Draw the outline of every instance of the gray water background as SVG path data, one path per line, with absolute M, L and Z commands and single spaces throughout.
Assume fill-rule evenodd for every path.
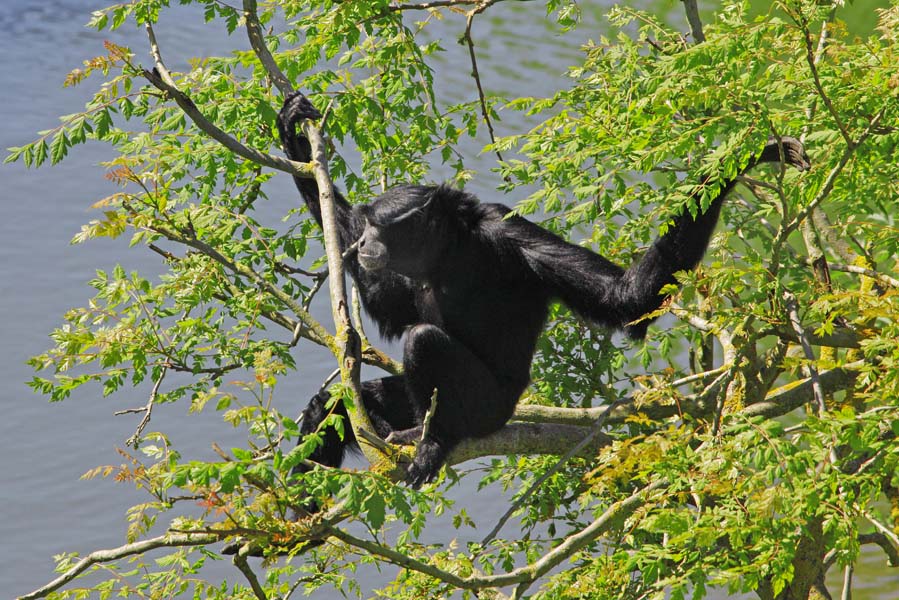
M 50 347 L 49 334 L 69 307 L 82 306 L 94 291 L 86 285 L 96 269 L 109 270 L 118 263 L 149 278 L 161 272 L 159 258 L 142 247 L 129 249 L 125 240 L 99 240 L 73 247 L 68 242 L 83 224 L 98 216 L 89 205 L 114 191 L 98 163 L 114 157 L 109 148 L 99 144 L 77 147 L 71 156 L 53 168 L 27 170 L 20 164 L 0 166 L 0 194 L 5 212 L 0 222 L 0 445 L 0 599 L 33 590 L 52 579 L 53 554 L 116 547 L 125 542 L 125 509 L 147 497 L 125 484 L 79 480 L 80 475 L 97 465 L 122 463 L 116 451 L 135 430 L 137 416 L 113 417 L 113 411 L 144 405 L 149 389 L 127 389 L 105 399 L 96 388 L 79 390 L 68 400 L 52 405 L 24 385 L 34 375 L 25 361 Z M 0 1 L 0 150 L 34 140 L 38 131 L 56 126 L 58 116 L 80 111 L 96 84 L 89 81 L 74 89 L 62 89 L 64 76 L 86 58 L 104 54 L 103 39 L 130 46 L 143 64 L 150 64 L 142 31 L 96 32 L 83 27 L 92 10 L 107 4 L 97 0 Z M 580 42 L 599 36 L 604 27 L 600 3 L 584 3 L 585 23 L 576 34 L 563 36 L 545 20 L 541 3 L 510 3 L 492 8 L 474 29 L 483 81 L 489 91 L 513 95 L 548 95 L 567 84 L 563 69 L 578 60 Z M 178 7 L 156 29 L 170 68 L 179 69 L 189 58 L 215 55 L 248 46 L 242 31 L 230 37 L 218 24 L 206 25 L 196 7 Z M 225 447 L 242 443 L 244 436 L 210 415 L 188 416 L 186 404 L 158 406 L 148 430 L 166 431 L 184 454 L 212 459 L 211 441 Z M 333 357 L 307 342 L 296 349 L 298 371 L 278 384 L 279 407 L 286 412 L 298 411 L 333 367 Z M 465 49 L 455 43 L 464 25 L 457 19 L 437 24 L 449 53 L 438 72 L 441 94 L 450 101 L 475 98 Z M 856 598 L 898 598 L 899 577 L 886 572 L 882 555 L 871 551 L 855 579 Z M 485 137 L 463 146 L 467 165 L 481 174 L 467 187 L 484 198 L 512 203 L 521 196 L 505 199 L 495 191 L 500 181 L 490 170 L 493 156 L 477 156 Z M 507 505 L 502 495 L 490 490 L 478 493 L 469 484 L 454 492 L 482 528 L 491 526 Z M 256 207 L 261 218 L 276 219 L 299 201 L 289 178 L 282 175 L 266 188 L 270 199 Z M 433 540 L 477 539 L 482 532 L 457 533 L 446 523 L 431 527 Z M 504 112 L 504 121 L 496 125 L 500 134 L 523 130 L 519 115 Z M 368 573 L 365 590 L 393 576 L 388 572 L 382 575 Z M 681 23 L 679 3 L 659 3 L 671 12 L 671 22 Z M 324 324 L 331 323 L 325 304 L 313 307 Z M 220 568 L 221 577 L 239 578 L 226 562 Z M 448 173 L 435 166 L 433 178 L 437 182 Z M 337 597 L 322 591 L 316 598 Z M 386 349 L 398 357 L 396 346 Z

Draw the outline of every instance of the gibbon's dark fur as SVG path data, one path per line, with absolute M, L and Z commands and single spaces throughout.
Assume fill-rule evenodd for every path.
M 433 391 L 437 389 L 437 409 L 407 473 L 407 482 L 416 487 L 435 478 L 452 448 L 462 439 L 482 437 L 498 430 L 509 420 L 529 380 L 530 363 L 552 299 L 558 299 L 590 321 L 612 328 L 624 328 L 632 338 L 643 338 L 648 322 L 627 325 L 662 305 L 661 287 L 675 282 L 674 272 L 691 269 L 701 260 L 719 216 L 722 201 L 736 181 L 728 181 L 706 212 L 695 218 L 686 213 L 677 218 L 667 232 L 652 245 L 639 262 L 626 270 L 593 252 L 568 242 L 519 216 L 506 217 L 511 209 L 501 204 L 481 203 L 473 196 L 446 186 L 402 185 L 388 191 L 369 204 L 352 206 L 335 190 L 341 251 L 358 241 L 357 251 L 345 263 L 356 283 L 365 309 L 387 339 L 404 335 L 403 374 L 362 383 L 362 400 L 379 435 L 397 444 L 417 443 Z M 310 161 L 310 142 L 296 130 L 300 120 L 321 118 L 319 111 L 298 91 L 286 99 L 278 119 L 279 134 L 288 158 L 302 162 Z M 782 149 L 785 162 L 803 170 L 810 164 L 798 139 L 786 137 L 768 143 L 754 163 L 779 162 Z M 342 441 L 332 428 L 310 459 L 329 466 L 340 466 L 346 448 L 356 443 L 348 427 Z M 313 397 L 305 411 L 300 430 L 305 434 L 316 430 L 327 413 L 327 391 Z M 314 218 L 321 224 L 318 186 L 313 179 L 295 178 L 296 185 Z M 341 405 L 334 410 L 346 415 Z

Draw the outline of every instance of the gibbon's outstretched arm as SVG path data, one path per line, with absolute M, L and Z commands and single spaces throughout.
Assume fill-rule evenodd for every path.
M 657 309 L 665 301 L 660 292 L 663 287 L 676 281 L 673 273 L 694 268 L 702 259 L 717 222 L 724 199 L 736 184 L 736 177 L 725 183 L 706 211 L 695 218 L 686 212 L 677 217 L 665 235 L 656 240 L 640 260 L 626 270 L 587 249 L 567 243 L 548 232 L 523 220 L 510 221 L 510 229 L 522 229 L 513 234 L 520 242 L 526 262 L 565 304 L 588 319 L 613 328 L 624 328 L 631 338 L 643 339 L 651 318 L 632 325 L 628 324 Z M 783 162 L 801 170 L 809 169 L 810 163 L 799 140 L 784 136 L 781 140 L 771 139 L 756 159 L 750 162 L 744 171 L 762 162 L 781 162 L 781 148 L 783 152 Z

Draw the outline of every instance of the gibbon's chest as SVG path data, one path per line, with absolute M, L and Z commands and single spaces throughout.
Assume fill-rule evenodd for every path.
M 428 323 L 443 328 L 445 327 L 444 312 L 444 307 L 448 305 L 448 292 L 445 288 L 430 282 L 416 282 L 415 295 L 415 305 L 420 319 L 422 323 Z
M 495 312 L 495 308 L 483 305 L 486 299 L 483 294 L 476 294 L 476 288 L 469 282 L 451 286 L 432 281 L 416 282 L 415 297 L 415 304 L 421 322 L 435 325 L 451 333 L 457 332 L 461 325 L 461 320 L 471 320 L 476 315 Z
M 496 332 L 519 328 L 524 322 L 526 329 L 541 325 L 545 315 L 546 300 L 537 298 L 532 291 L 520 286 L 509 286 L 507 281 L 495 280 L 469 280 L 450 285 L 432 281 L 421 281 L 415 283 L 415 305 L 421 323 L 429 323 L 441 328 L 454 336 L 465 337 L 497 334 Z

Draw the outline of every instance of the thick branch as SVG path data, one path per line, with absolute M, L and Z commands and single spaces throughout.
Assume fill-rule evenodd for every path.
M 714 407 L 712 403 L 704 402 L 697 395 L 679 397 L 672 395 L 662 400 L 648 403 L 629 398 L 622 399 L 618 405 L 609 412 L 607 423 L 623 423 L 627 418 L 637 414 L 644 414 L 653 419 L 658 420 L 681 414 L 687 414 L 697 417 L 707 416 Z M 741 411 L 744 415 L 774 417 L 783 415 L 815 399 L 811 377 L 806 377 L 768 392 L 762 401 L 748 406 Z M 583 433 L 607 410 L 607 406 L 588 408 L 567 408 L 531 405 L 518 405 L 513 418 L 522 422 L 560 424 L 583 427 Z M 854 380 L 856 371 L 869 363 L 860 360 L 832 369 L 819 372 L 818 379 L 823 393 L 829 394 L 848 388 Z
M 255 595 L 258 600 L 267 600 L 267 597 L 255 574 L 247 562 L 248 546 L 244 545 L 233 557 L 233 562 L 238 569 L 243 573 Z
M 768 393 L 763 401 L 751 405 L 745 408 L 742 413 L 749 416 L 759 416 L 772 417 L 784 415 L 815 399 L 812 378 L 807 378 L 788 384 Z M 824 394 L 829 394 L 849 387 L 855 379 L 855 371 L 865 366 L 867 362 L 862 360 L 847 364 L 841 367 L 818 372 L 818 382 Z
M 317 126 L 307 120 L 302 127 L 311 147 L 311 158 L 310 165 L 319 190 L 324 242 L 328 265 L 330 299 L 336 334 L 337 349 L 332 349 L 338 358 L 342 381 L 352 389 L 355 400 L 354 406 L 349 409 L 351 425 L 364 454 L 373 465 L 384 460 L 383 455 L 361 431 L 375 432 L 361 400 L 360 370 L 362 354 L 361 341 L 351 322 L 348 307 L 342 256 L 340 250 L 333 186 L 328 172 L 327 163 L 326 145 Z M 265 43 L 257 15 L 256 0 L 244 0 L 243 5 L 248 35 L 252 48 L 273 82 L 285 96 L 293 91 L 291 84 L 278 67 Z
M 465 461 L 485 456 L 517 454 L 528 455 L 562 455 L 575 441 L 579 441 L 591 434 L 591 428 L 574 425 L 538 423 L 509 423 L 500 430 L 484 438 L 463 440 L 451 453 L 447 460 L 448 464 L 458 464 Z M 598 433 L 579 449 L 575 455 L 585 457 L 595 456 L 598 450 L 611 444 L 612 439 L 604 434 Z
M 831 333 L 822 335 L 818 335 L 811 331 L 806 331 L 806 337 L 809 343 L 814 346 L 820 346 L 834 348 L 860 348 L 860 339 L 858 333 L 848 328 L 837 328 Z M 799 344 L 799 338 L 796 332 L 792 328 L 780 327 L 770 332 L 782 339 Z M 832 270 L 838 270 L 833 265 L 829 265 Z
M 889 537 L 879 532 L 865 534 L 860 534 L 858 538 L 860 545 L 871 544 L 877 544 L 884 552 L 888 558 L 889 565 L 892 567 L 899 567 L 899 546 L 893 544 Z

